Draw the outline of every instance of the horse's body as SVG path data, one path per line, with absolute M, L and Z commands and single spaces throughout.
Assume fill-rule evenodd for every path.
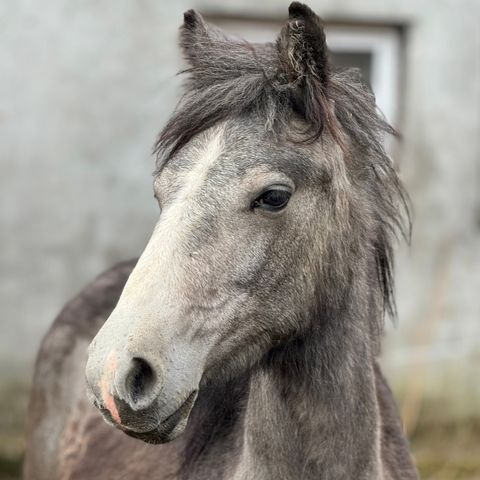
M 25 474 L 27 480 L 81 480 L 114 479 L 157 480 L 183 478 L 199 480 L 233 478 L 238 465 L 239 442 L 243 434 L 243 424 L 249 393 L 246 384 L 250 380 L 246 377 L 240 385 L 226 384 L 200 394 L 192 414 L 192 418 L 183 436 L 172 442 L 161 446 L 148 444 L 132 439 L 106 425 L 98 411 L 85 398 L 83 384 L 88 345 L 115 306 L 125 282 L 136 262 L 132 261 L 118 265 L 102 275 L 66 306 L 54 323 L 43 343 L 38 359 L 29 415 L 30 419 Z M 393 397 L 378 367 L 373 365 L 379 421 L 381 462 L 386 466 L 382 479 L 417 479 L 402 431 Z M 324 449 L 327 444 L 313 443 L 313 445 L 302 444 L 302 448 Z M 290 468 L 294 471 L 305 467 L 291 464 Z M 318 405 L 311 405 L 312 410 L 320 409 Z M 283 434 L 290 436 L 291 432 L 287 431 Z M 345 478 L 340 476 L 323 478 Z
M 139 261 L 122 264 L 101 276 L 64 309 L 45 339 L 38 359 L 30 410 L 26 478 L 40 480 L 106 479 L 359 480 L 413 480 L 417 477 L 391 394 L 376 363 L 384 313 L 392 304 L 391 235 L 401 224 L 402 187 L 382 146 L 381 132 L 390 129 L 376 113 L 371 96 L 348 75 L 330 73 L 320 20 L 308 8 L 295 2 L 277 43 L 260 46 L 229 40 L 207 26 L 195 12 L 186 13 L 181 45 L 191 66 L 189 89 L 182 105 L 161 136 L 159 146 L 165 152 L 156 172 L 155 192 L 163 211 L 150 241 Z M 86 371 L 88 394 L 94 408 L 84 397 Z

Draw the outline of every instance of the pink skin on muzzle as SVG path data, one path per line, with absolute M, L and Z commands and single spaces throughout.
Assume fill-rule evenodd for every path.
M 99 383 L 102 399 L 105 407 L 110 413 L 112 418 L 115 423 L 120 424 L 121 420 L 113 395 L 109 392 L 109 385 L 113 384 L 114 377 L 115 371 L 117 367 L 117 356 L 114 350 L 108 355 L 103 374 Z

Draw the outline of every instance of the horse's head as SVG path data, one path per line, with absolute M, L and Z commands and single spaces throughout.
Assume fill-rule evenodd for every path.
M 87 374 L 90 395 L 108 420 L 131 435 L 152 442 L 170 441 L 183 431 L 199 390 L 205 383 L 250 369 L 271 351 L 312 327 L 313 320 L 329 309 L 342 308 L 356 269 L 370 266 L 360 258 L 368 248 L 379 262 L 373 270 L 373 282 L 384 282 L 388 292 L 389 250 L 377 240 L 388 233 L 389 206 L 396 191 L 389 178 L 396 178 L 385 158 L 380 136 L 385 124 L 378 118 L 371 96 L 349 78 L 329 72 L 324 33 L 319 18 L 306 6 L 296 3 L 290 5 L 290 16 L 276 44 L 254 45 L 228 38 L 202 20 L 193 10 L 186 13 L 180 42 L 190 67 L 186 94 L 159 139 L 160 157 L 153 188 L 162 213 L 148 244 L 126 284 L 118 304 L 90 346 Z

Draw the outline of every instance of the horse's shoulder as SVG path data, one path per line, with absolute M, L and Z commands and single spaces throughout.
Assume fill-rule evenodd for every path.
M 81 336 L 93 337 L 116 305 L 127 279 L 136 263 L 137 259 L 123 262 L 117 264 L 97 277 L 89 284 L 75 297 L 67 303 L 53 323 L 47 337 L 55 330 L 64 327 L 71 327 L 73 332 Z
M 43 340 L 36 361 L 27 420 L 27 440 L 28 444 L 25 467 L 26 478 L 51 479 L 57 478 L 58 469 L 61 459 L 63 441 L 71 429 L 83 428 L 84 421 L 93 412 L 101 422 L 99 414 L 86 402 L 85 393 L 84 374 L 88 344 L 105 321 L 115 306 L 125 283 L 136 262 L 134 260 L 120 263 L 101 274 L 81 291 L 77 296 L 67 303 L 55 320 Z
M 401 478 L 407 480 L 414 480 L 418 479 L 418 475 L 416 471 L 407 440 L 403 432 L 402 422 L 394 398 L 393 394 L 378 364 L 375 362 L 376 389 L 381 421 L 380 427 L 381 453 L 383 463 L 391 477 L 385 478 Z

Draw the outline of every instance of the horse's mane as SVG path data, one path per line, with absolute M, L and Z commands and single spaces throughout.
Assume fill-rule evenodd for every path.
M 181 31 L 180 43 L 190 66 L 181 72 L 185 77 L 185 91 L 174 113 L 160 134 L 155 145 L 159 167 L 199 133 L 220 122 L 237 117 L 254 114 L 263 119 L 267 131 L 277 134 L 292 128 L 292 118 L 300 117 L 307 128 L 303 136 L 305 142 L 316 141 L 328 132 L 345 150 L 347 143 L 358 169 L 373 172 L 373 181 L 368 181 L 365 187 L 371 203 L 377 232 L 374 248 L 378 276 L 384 303 L 384 309 L 395 316 L 395 304 L 393 290 L 393 239 L 399 234 L 408 238 L 410 230 L 408 199 L 384 145 L 385 134 L 396 134 L 377 108 L 373 93 L 362 83 L 359 72 L 354 69 L 333 71 L 326 65 L 327 72 L 324 79 L 319 75 L 302 76 L 303 85 L 302 98 L 298 98 L 298 79 L 291 78 L 284 70 L 280 53 L 280 38 L 276 43 L 256 44 L 228 37 L 216 28 L 199 22 L 197 15 L 187 11 Z M 192 28 L 197 28 L 196 36 L 192 40 Z

